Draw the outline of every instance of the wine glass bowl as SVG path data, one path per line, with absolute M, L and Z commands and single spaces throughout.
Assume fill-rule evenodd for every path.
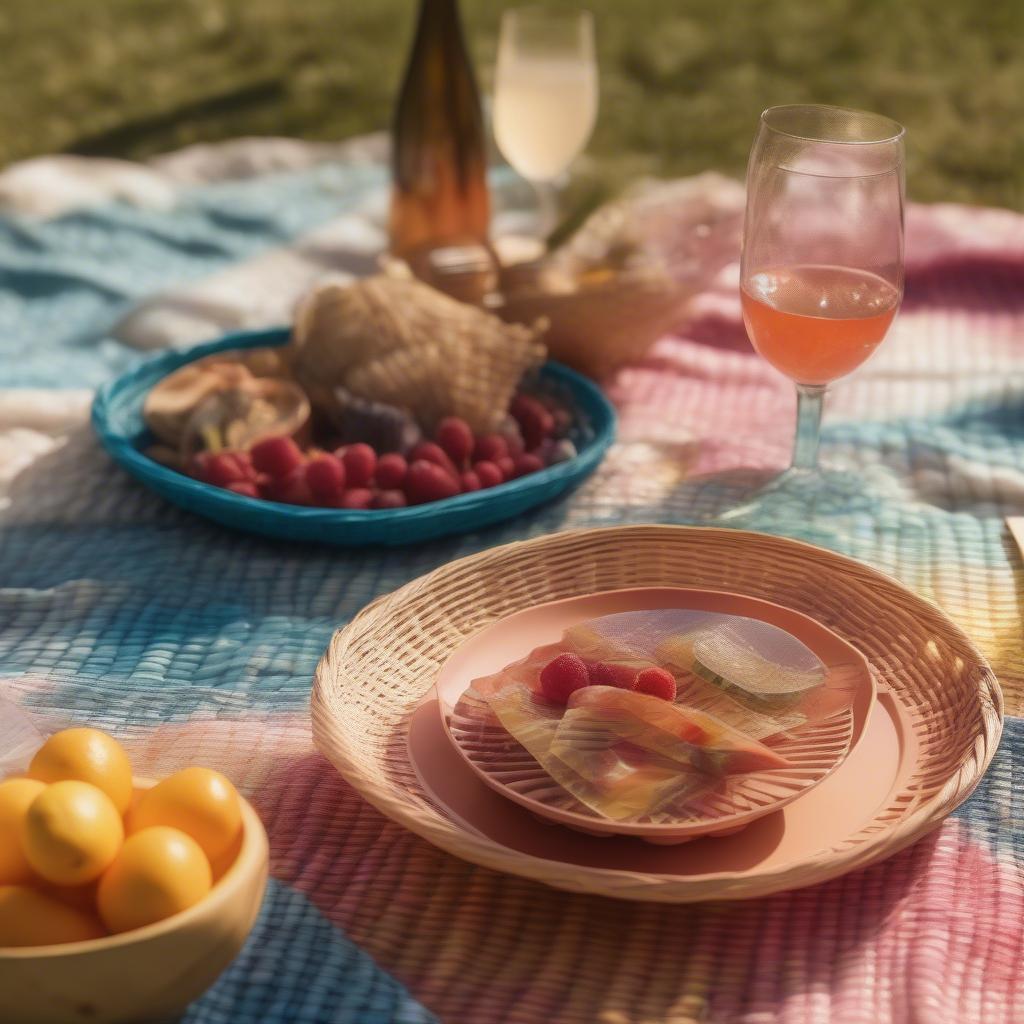
M 815 467 L 823 397 L 827 386 L 860 366 L 883 340 L 897 312 L 903 292 L 904 129 L 883 115 L 821 105 L 788 105 L 764 111 L 747 166 L 747 199 L 741 267 L 741 301 L 746 329 L 756 352 L 798 385 L 798 427 L 793 466 L 801 470 Z
M 526 7 L 506 11 L 502 17 L 495 75 L 493 118 L 495 141 L 509 164 L 536 187 L 545 219 L 551 222 L 554 213 L 553 184 L 585 146 L 596 122 L 598 102 L 598 81 L 594 42 L 593 18 L 588 11 L 563 11 Z

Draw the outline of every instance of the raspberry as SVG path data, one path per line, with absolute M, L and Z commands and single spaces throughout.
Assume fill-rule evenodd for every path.
M 393 489 L 379 491 L 374 497 L 371 503 L 371 508 L 378 509 L 398 508 L 405 507 L 408 503 L 405 495 L 401 490 Z
M 497 458 L 494 463 L 502 474 L 502 478 L 506 481 L 512 479 L 515 475 L 515 465 L 514 460 L 508 455 Z
M 446 452 L 436 443 L 428 441 L 421 441 L 410 450 L 408 458 L 409 463 L 422 460 L 432 463 L 441 467 L 454 479 L 458 479 L 458 471 Z
M 247 460 L 242 463 L 234 452 L 223 452 L 216 454 L 207 454 L 206 458 L 199 461 L 199 467 L 204 481 L 219 487 L 227 487 L 232 483 L 246 481 L 250 475 L 250 469 L 247 465 Z
M 496 462 L 500 458 L 508 456 L 509 448 L 507 440 L 499 434 L 486 434 L 477 438 L 473 452 L 473 462 L 486 461 Z
M 542 669 L 539 676 L 541 691 L 544 697 L 556 704 L 565 705 L 573 692 L 590 684 L 587 666 L 580 656 L 573 653 L 564 653 L 557 656 Z
M 663 668 L 653 666 L 641 670 L 636 677 L 635 689 L 640 692 L 669 701 L 674 701 L 676 696 L 676 681 L 672 674 Z
M 259 442 L 252 447 L 249 454 L 256 471 L 267 473 L 278 479 L 284 478 L 304 463 L 303 453 L 291 437 L 274 437 Z
M 530 474 L 544 468 L 544 463 L 537 455 L 530 453 L 525 453 L 518 456 L 513 460 L 514 472 L 513 474 L 516 478 Z
M 456 466 L 463 466 L 473 451 L 474 441 L 472 430 L 466 422 L 459 417 L 451 416 L 444 419 L 440 422 L 435 433 L 435 439 Z
M 474 464 L 473 471 L 477 477 L 482 488 L 487 488 L 495 486 L 503 482 L 504 478 L 502 472 L 493 462 L 487 461 L 479 461 Z
M 479 491 L 482 487 L 481 481 L 476 472 L 469 470 L 463 472 L 460 476 L 460 481 L 461 489 L 463 493 Z
M 410 465 L 405 482 L 405 493 L 410 504 L 421 504 L 451 497 L 459 493 L 459 482 L 450 474 L 434 462 L 420 459 Z
M 257 472 L 254 467 L 249 453 L 245 451 L 238 451 L 231 454 L 238 468 L 244 479 L 251 482 L 257 480 Z
M 555 421 L 551 412 L 538 400 L 526 394 L 517 394 L 511 403 L 510 412 L 519 425 L 527 451 L 532 450 L 551 434 L 555 426 Z
M 324 504 L 333 504 L 345 489 L 346 476 L 344 467 L 340 460 L 333 455 L 325 454 L 316 457 L 305 465 L 305 479 L 313 498 Z
M 227 485 L 227 489 L 237 494 L 253 498 L 259 498 L 260 494 L 256 484 L 252 481 L 245 480 L 241 481 L 233 481 Z
M 402 487 L 408 468 L 406 460 L 400 453 L 390 453 L 381 456 L 377 464 L 375 478 L 379 487 L 385 490 L 389 490 Z
M 367 488 L 350 488 L 341 495 L 340 501 L 338 507 L 345 509 L 366 509 L 370 508 L 374 497 L 373 492 Z
M 637 670 L 626 664 L 615 663 L 597 662 L 589 665 L 590 680 L 591 684 L 609 686 L 630 690 L 636 689 Z
M 264 496 L 278 502 L 300 505 L 313 505 L 313 498 L 305 478 L 304 467 L 300 465 L 283 478 L 271 477 L 263 490 Z
M 345 470 L 347 487 L 354 489 L 362 489 L 367 487 L 373 478 L 377 463 L 377 456 L 375 451 L 370 445 L 363 443 L 356 443 L 339 449 L 334 453 L 343 463 Z

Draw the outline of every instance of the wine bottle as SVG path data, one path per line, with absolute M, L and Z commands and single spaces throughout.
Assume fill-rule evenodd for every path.
M 391 253 L 408 261 L 415 272 L 428 262 L 431 250 L 463 247 L 490 250 L 488 238 L 490 203 L 486 178 L 486 153 L 483 121 L 478 92 L 461 25 L 457 0 L 421 0 L 415 38 L 394 114 L 392 159 L 393 187 L 390 214 Z

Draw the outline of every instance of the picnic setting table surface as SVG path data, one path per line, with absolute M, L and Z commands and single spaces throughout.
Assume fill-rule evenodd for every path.
M 473 866 L 440 851 L 380 815 L 350 789 L 312 745 L 308 709 L 311 675 L 332 633 L 375 597 L 453 559 L 489 546 L 569 528 L 647 522 L 688 523 L 733 506 L 756 474 L 785 466 L 791 445 L 794 388 L 748 348 L 731 274 L 699 302 L 692 324 L 605 383 L 620 413 L 620 438 L 597 473 L 576 493 L 498 528 L 410 548 L 349 550 L 266 541 L 219 528 L 162 502 L 116 468 L 99 448 L 87 425 L 91 390 L 162 346 L 193 344 L 232 329 L 286 323 L 293 300 L 307 282 L 329 271 L 371 273 L 385 240 L 386 174 L 378 139 L 333 146 L 264 139 L 195 148 L 141 165 L 66 157 L 44 158 L 0 172 L 0 647 L 0 695 L 27 710 L 44 730 L 87 721 L 123 739 L 140 774 L 159 775 L 190 762 L 221 768 L 255 804 L 270 833 L 272 877 L 260 917 L 241 956 L 182 1018 L 190 1024 L 241 1022 L 549 1022 L 754 1024 L 1008 1022 L 1024 1020 L 1024 721 L 1024 646 L 1020 607 L 1024 569 L 1003 517 L 1024 512 L 1024 216 L 1006 211 L 941 205 L 909 207 L 906 301 L 876 357 L 829 395 L 821 458 L 854 466 L 866 482 L 857 503 L 809 523 L 768 502 L 748 525 L 835 549 L 883 570 L 942 607 L 987 655 L 1003 688 L 1008 718 L 995 760 L 973 796 L 935 832 L 881 864 L 819 886 L 747 902 L 665 907 L 574 895 Z

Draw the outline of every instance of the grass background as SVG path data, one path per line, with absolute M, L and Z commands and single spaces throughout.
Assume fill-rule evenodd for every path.
M 585 0 L 597 17 L 602 78 L 601 111 L 585 172 L 606 191 L 640 172 L 674 176 L 711 168 L 741 175 L 759 110 L 774 103 L 810 100 L 865 107 L 889 114 L 908 126 L 908 192 L 918 200 L 958 200 L 1024 209 L 1024 3 L 1019 0 Z M 3 0 L 0 9 L 0 163 L 52 151 L 141 157 L 192 142 L 249 134 L 279 134 L 331 140 L 386 126 L 415 17 L 415 0 Z M 461 0 L 483 87 L 489 86 L 501 2 Z

